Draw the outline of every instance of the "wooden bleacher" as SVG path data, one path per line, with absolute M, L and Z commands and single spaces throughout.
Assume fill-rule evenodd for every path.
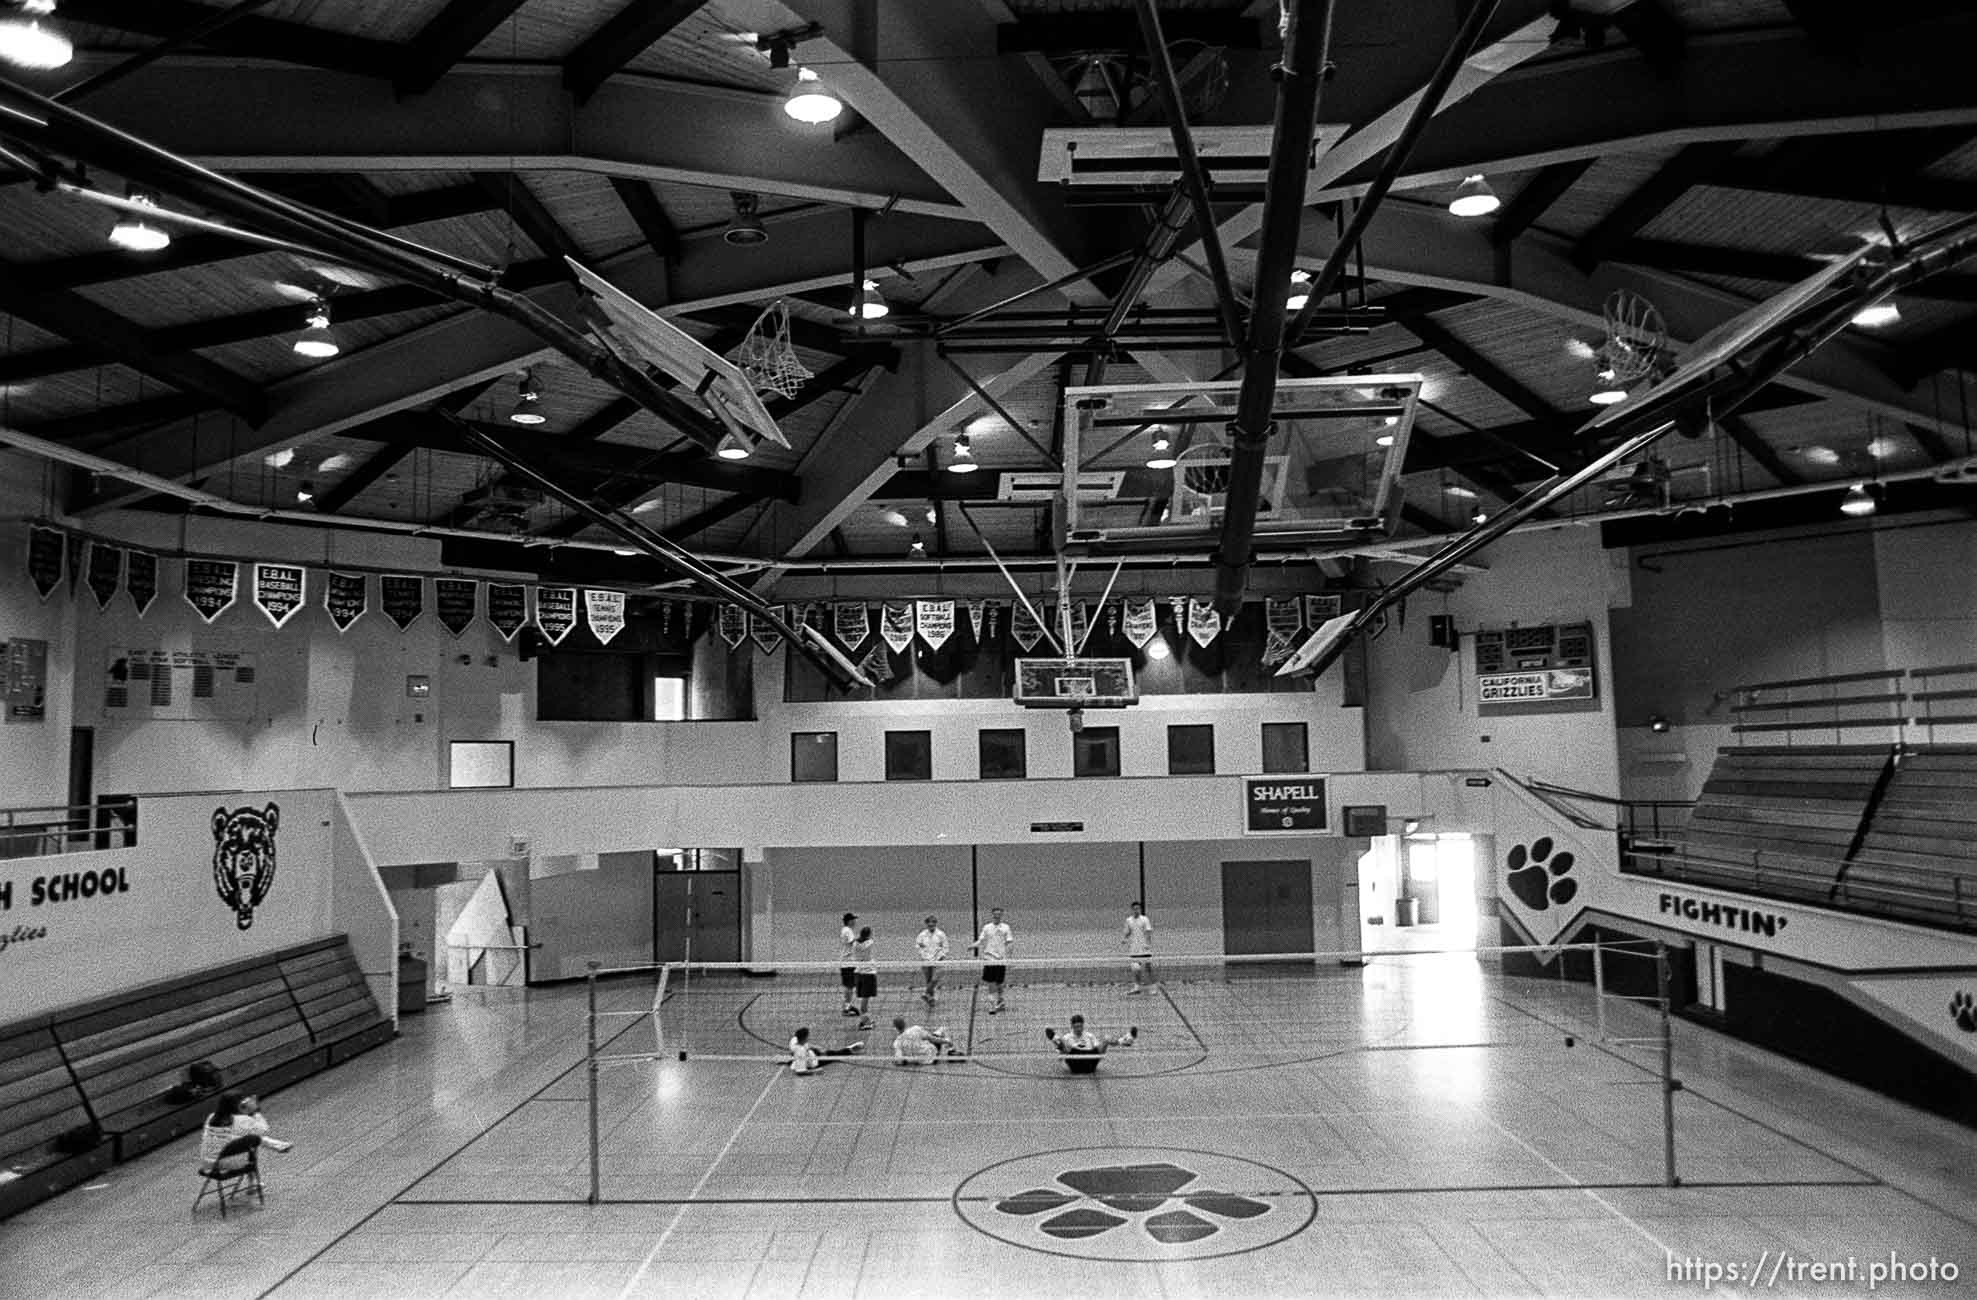
M 1836 899 L 1843 904 L 1924 921 L 1977 925 L 1977 745 L 1915 747 L 1905 752 L 1862 835 L 1858 851 L 1839 877 Z
M 118 1161 L 126 1160 L 198 1128 L 212 1107 L 212 1096 L 188 1097 L 181 1088 L 188 1067 L 203 1060 L 218 1067 L 228 1091 L 264 1093 L 277 1090 L 389 1039 L 395 1030 L 371 994 L 345 936 L 340 935 L 132 990 L 17 1024 L 0 1026 L 0 1165 L 18 1176 L 0 1183 L 0 1218 Z

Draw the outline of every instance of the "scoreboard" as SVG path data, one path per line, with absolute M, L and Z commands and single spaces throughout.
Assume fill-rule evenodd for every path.
M 1479 714 L 1486 716 L 1539 712 L 1578 711 L 1597 708 L 1595 649 L 1591 623 L 1551 624 L 1494 630 L 1478 630 L 1473 636 Z

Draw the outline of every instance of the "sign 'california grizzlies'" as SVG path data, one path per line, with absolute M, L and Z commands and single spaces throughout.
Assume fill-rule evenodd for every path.
M 271 802 L 261 809 L 242 807 L 229 812 L 224 806 L 215 809 L 212 820 L 215 847 L 213 859 L 214 884 L 220 900 L 235 913 L 236 926 L 243 931 L 252 927 L 255 909 L 266 899 L 275 876 L 277 864 L 276 838 L 280 817 L 279 806 Z

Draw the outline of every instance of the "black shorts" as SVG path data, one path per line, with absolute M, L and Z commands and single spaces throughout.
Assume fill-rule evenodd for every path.
M 1007 970 L 1006 965 L 985 965 L 982 970 L 982 981 L 989 984 L 1001 985 L 1005 982 Z
M 870 998 L 877 995 L 877 973 L 857 973 L 855 979 L 856 996 L 863 998 Z
M 1081 1054 L 1075 1055 L 1067 1054 L 1063 1060 L 1070 1073 L 1083 1074 L 1090 1074 L 1095 1073 L 1101 1057 L 1096 1054 Z
M 853 989 L 856 981 L 855 967 L 847 965 L 840 968 L 840 977 L 842 986 L 847 990 Z

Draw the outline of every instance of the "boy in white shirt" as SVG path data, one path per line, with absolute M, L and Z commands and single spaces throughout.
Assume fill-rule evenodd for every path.
M 1043 1032 L 1064 1058 L 1068 1070 L 1073 1073 L 1087 1074 L 1095 1072 L 1100 1058 L 1113 1046 L 1130 1047 L 1137 1041 L 1137 1026 L 1130 1027 L 1127 1033 L 1109 1038 L 1104 1038 L 1087 1030 L 1085 1019 L 1082 1015 L 1072 1015 L 1068 1031 L 1061 1033 L 1048 1026 Z
M 922 1026 L 909 1026 L 903 1016 L 894 1018 L 893 1024 L 897 1034 L 893 1048 L 895 1063 L 902 1065 L 932 1065 L 954 1049 L 951 1038 L 945 1027 L 930 1030 Z
M 1147 985 L 1154 982 L 1151 964 L 1151 940 L 1153 925 L 1149 917 L 1145 915 L 1140 901 L 1134 901 L 1124 925 L 1123 942 L 1127 948 L 1133 977 L 1133 985 L 1128 995 L 1144 994 Z
M 842 1015 L 849 1016 L 858 1014 L 854 999 L 856 972 L 852 949 L 857 939 L 856 914 L 846 911 L 843 915 L 840 936 L 840 976 L 843 993 Z
M 916 946 L 923 964 L 925 987 L 922 999 L 930 1008 L 936 1001 L 940 970 L 939 963 L 944 962 L 949 954 L 949 942 L 945 932 L 939 928 L 936 916 L 929 915 L 925 921 L 925 927 L 916 938 Z
M 794 1075 L 806 1075 L 814 1073 L 830 1062 L 824 1058 L 849 1056 L 862 1052 L 866 1044 L 860 1040 L 842 1048 L 821 1051 L 810 1044 L 808 1027 L 798 1027 L 789 1042 L 790 1059 L 789 1068 Z
M 995 1014 L 1005 1009 L 1004 990 L 1007 974 L 1006 961 L 1013 949 L 1013 934 L 1010 926 L 1003 921 L 1003 908 L 993 908 L 990 921 L 983 926 L 977 941 L 970 945 L 971 949 L 978 952 L 984 962 L 981 979 L 991 990 L 993 1001 L 988 1013 Z

